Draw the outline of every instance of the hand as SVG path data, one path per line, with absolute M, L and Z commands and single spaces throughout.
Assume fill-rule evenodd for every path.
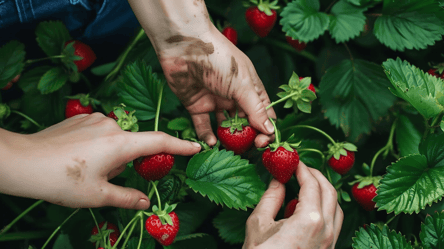
M 343 212 L 337 201 L 337 192 L 324 176 L 317 169 L 309 168 L 300 161 L 296 175 L 301 188 L 299 193 L 298 200 L 294 214 L 289 218 L 275 221 L 276 216 L 283 203 L 285 196 L 285 186 L 273 178 L 268 189 L 264 194 L 261 200 L 247 221 L 246 228 L 246 237 L 243 248 L 247 249 L 254 248 L 271 248 L 275 249 L 306 248 L 314 249 L 321 248 L 334 248 L 340 232 L 343 220 Z
M 132 209 L 147 209 L 150 204 L 148 197 L 138 190 L 114 185 L 107 181 L 124 171 L 127 163 L 139 157 L 163 152 L 179 155 L 191 155 L 200 151 L 200 146 L 195 143 L 178 139 L 161 132 L 141 132 L 135 133 L 122 131 L 114 120 L 106 117 L 100 113 L 95 113 L 90 115 L 84 114 L 75 116 L 32 135 L 23 135 L 13 133 L 0 129 L 0 135 L 4 141 L 0 145 L 0 153 L 2 160 L 0 164 L 0 192 L 13 195 L 44 200 L 56 204 L 69 207 L 78 208 L 109 206 Z

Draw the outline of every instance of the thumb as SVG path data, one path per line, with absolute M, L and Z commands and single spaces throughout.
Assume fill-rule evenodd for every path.
M 147 196 L 140 191 L 135 189 L 114 185 L 108 182 L 105 188 L 103 189 L 106 196 L 105 206 L 111 206 L 119 208 L 129 209 L 144 210 L 148 209 L 150 205 L 150 202 Z
M 244 111 L 247 115 L 250 123 L 254 128 L 258 129 L 261 133 L 266 134 L 273 134 L 274 128 L 272 124 L 269 119 L 269 117 L 265 108 L 266 108 L 263 102 L 260 98 L 253 86 L 246 86 L 244 90 L 239 91 L 239 93 L 235 96 L 235 100 Z
M 282 205 L 285 197 L 285 186 L 278 181 L 273 178 L 270 183 L 268 188 L 262 197 L 259 203 L 254 210 L 253 213 L 258 216 L 262 218 L 270 219 L 274 221 L 274 220 Z

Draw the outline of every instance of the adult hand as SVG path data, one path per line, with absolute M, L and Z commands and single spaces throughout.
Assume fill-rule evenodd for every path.
M 127 163 L 139 157 L 163 152 L 179 155 L 191 155 L 200 151 L 200 146 L 196 143 L 178 139 L 161 132 L 139 132 L 135 133 L 123 131 L 113 119 L 106 117 L 100 113 L 94 113 L 90 115 L 84 114 L 75 116 L 32 135 L 22 135 L 0 129 L 0 135 L 3 139 L 0 143 L 0 154 L 2 159 L 0 163 L 0 192 L 13 195 L 44 200 L 56 204 L 69 207 L 78 208 L 109 206 L 132 209 L 147 209 L 150 204 L 148 197 L 138 190 L 114 185 L 107 181 L 123 172 Z
M 261 200 L 247 221 L 246 228 L 246 237 L 243 248 L 247 249 L 254 248 L 271 248 L 275 249 L 308 248 L 312 249 L 323 248 L 334 248 L 340 232 L 343 220 L 343 214 L 342 210 L 337 202 L 337 192 L 324 176 L 317 169 L 309 168 L 300 161 L 296 175 L 301 188 L 299 193 L 298 200 L 294 214 L 287 219 L 275 221 L 276 216 L 283 203 L 285 196 L 285 186 L 274 179 L 271 182 L 268 189 L 264 194 Z

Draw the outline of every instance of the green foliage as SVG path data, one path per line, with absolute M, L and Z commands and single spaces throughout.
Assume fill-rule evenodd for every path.
M 338 43 L 345 42 L 359 35 L 364 29 L 366 18 L 363 12 L 367 10 L 365 9 L 367 8 L 357 7 L 343 0 L 338 2 L 333 6 L 331 11 L 333 15 L 330 16 L 330 20 L 329 31 L 333 39 Z
M 180 228 L 177 236 L 182 236 L 189 235 L 196 231 L 204 222 L 214 207 L 207 204 L 209 203 L 189 202 L 191 203 L 182 203 L 174 210 L 178 216 L 180 221 Z
M 401 61 L 398 57 L 396 60 L 390 59 L 383 63 L 384 70 L 387 76 L 393 85 L 390 89 L 394 95 L 404 99 L 412 105 L 427 119 L 434 117 L 444 111 L 444 86 L 443 81 L 437 78 L 423 72 L 418 68 L 405 61 Z
M 175 242 L 172 245 L 168 246 L 164 246 L 164 249 L 187 249 L 191 248 L 196 249 L 216 249 L 217 247 L 217 243 L 213 237 L 213 236 L 209 235 L 207 236 L 197 237 L 189 238 L 191 239 L 182 240 Z
M 378 228 L 375 224 L 372 224 L 365 229 L 361 227 L 356 233 L 356 237 L 353 240 L 353 248 L 358 249 L 366 248 L 381 249 L 411 249 L 412 245 L 407 241 L 405 237 L 401 235 L 401 234 L 389 229 L 386 224 L 382 229 Z
M 39 89 L 42 94 L 46 94 L 54 92 L 60 89 L 60 88 L 64 86 L 68 79 L 69 75 L 65 73 L 64 69 L 61 67 L 54 67 L 50 69 L 40 78 L 37 88 Z
M 420 131 L 415 127 L 413 122 L 405 115 L 400 115 L 396 125 L 397 125 L 396 132 L 396 140 L 401 157 L 407 156 L 413 154 L 418 154 L 420 149 L 418 149 L 421 139 L 422 135 Z
M 61 54 L 63 50 L 65 42 L 72 39 L 65 25 L 60 21 L 45 21 L 40 23 L 35 30 L 37 43 L 48 56 L 53 56 Z
M 24 45 L 17 41 L 11 41 L 0 48 L 0 89 L 6 86 L 11 80 L 22 72 L 24 65 L 24 60 L 25 56 Z
M 156 241 L 152 238 L 151 237 L 147 239 L 142 239 L 141 247 L 139 248 L 148 249 L 155 249 L 156 243 Z M 128 249 L 138 249 L 139 242 L 139 238 L 137 237 L 132 237 L 128 242 Z
M 330 123 L 342 129 L 346 136 L 350 136 L 350 139 L 355 140 L 361 135 L 369 133 L 372 127 L 372 123 L 376 121 L 386 114 L 388 110 L 393 104 L 396 98 L 393 97 L 388 90 L 389 83 L 384 75 L 381 67 L 373 63 L 361 60 L 344 60 L 342 63 L 327 70 L 320 83 L 320 87 L 322 90 L 319 94 L 320 101 L 325 112 L 325 116 L 330 120 Z
M 444 134 L 437 136 L 431 136 L 420 145 L 419 151 L 422 155 L 413 155 L 402 158 L 398 161 L 387 168 L 387 173 L 380 182 L 381 184 L 374 199 L 379 210 L 387 210 L 388 213 L 394 212 L 398 214 L 402 212 L 411 214 L 414 212 L 418 213 L 422 209 L 429 205 L 440 200 L 444 194 L 444 164 L 444 144 L 441 142 L 444 141 Z
M 322 12 L 319 12 L 320 8 L 319 0 L 297 0 L 299 1 L 294 1 L 288 4 L 287 5 L 280 14 L 282 18 L 279 23 L 283 26 L 282 30 L 286 33 L 286 35 L 306 43 L 314 40 L 320 36 L 328 29 L 329 25 L 329 18 L 327 14 Z
M 430 45 L 434 45 L 436 41 L 441 40 L 444 33 L 444 10 L 440 8 L 435 0 L 412 0 L 400 1 L 384 0 L 382 15 L 377 18 L 374 27 L 374 33 L 380 42 L 394 50 L 404 51 L 406 49 L 423 49 Z
M 444 212 L 440 211 L 435 213 L 431 216 L 426 217 L 424 222 L 421 226 L 420 238 L 422 242 L 424 249 L 428 249 L 443 248 L 444 246 Z
M 243 243 L 245 238 L 245 225 L 248 218 L 251 212 L 239 210 L 228 209 L 226 208 L 216 216 L 216 217 L 213 221 L 214 226 L 218 229 L 219 235 L 222 238 L 227 242 L 231 244 L 236 244 Z
M 255 171 L 255 167 L 246 160 L 240 158 L 240 156 L 235 156 L 233 152 L 224 150 L 220 151 L 216 148 L 197 154 L 189 161 L 186 173 L 188 178 L 186 182 L 194 191 L 206 196 L 215 203 L 224 205 L 230 208 L 246 210 L 247 207 L 252 207 L 258 203 L 265 189 L 265 185 L 260 179 Z

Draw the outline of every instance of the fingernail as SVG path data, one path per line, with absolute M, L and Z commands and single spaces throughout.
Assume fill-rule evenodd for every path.
M 201 145 L 199 143 L 193 142 L 192 141 L 192 145 L 196 147 L 201 148 Z
M 270 183 L 269 186 L 269 188 L 277 188 L 279 186 L 279 182 L 278 181 L 273 179 Z
M 266 129 L 270 134 L 273 133 L 274 133 L 274 128 L 272 124 L 268 119 L 264 124 Z
M 140 210 L 145 210 L 149 208 L 149 202 L 145 199 L 140 199 L 137 203 L 135 207 L 135 209 Z

